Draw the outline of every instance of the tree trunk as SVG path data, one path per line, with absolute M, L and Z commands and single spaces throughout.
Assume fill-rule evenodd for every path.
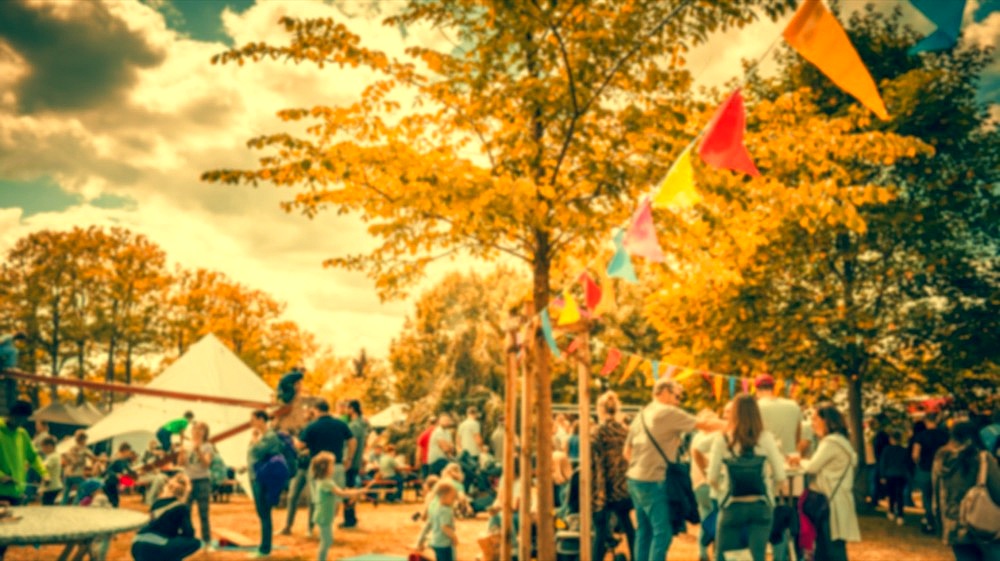
M 59 351 L 61 342 L 60 337 L 60 325 L 61 319 L 59 311 L 59 299 L 55 298 L 52 304 L 52 332 L 50 344 L 48 349 L 51 366 L 51 375 L 55 378 L 59 373 Z
M 82 341 L 77 341 L 78 378 L 83 381 L 86 375 L 85 366 L 84 345 L 86 344 Z M 84 391 L 82 387 L 77 390 L 77 405 L 82 405 L 85 400 Z
M 106 382 L 110 383 L 114 382 L 115 377 L 114 374 L 114 354 L 116 349 L 117 337 L 113 332 L 109 342 L 106 373 Z M 106 392 L 105 399 L 106 403 L 110 406 L 113 393 L 109 392 Z
M 124 382 L 129 385 L 131 385 L 132 379 L 132 358 L 134 350 L 134 341 L 130 340 L 127 343 L 126 351 L 126 355 L 124 377 Z
M 537 458 L 538 504 L 539 522 L 537 533 L 538 560 L 555 560 L 554 528 L 550 518 L 554 506 L 552 475 L 553 433 L 551 374 L 549 358 L 549 349 L 540 330 L 535 333 L 536 360 L 535 369 L 535 398 L 537 406 L 536 442 Z M 546 309 L 549 298 L 549 276 L 550 272 L 549 241 L 547 233 L 539 231 L 536 235 L 536 249 L 534 261 L 534 298 L 535 314 Z

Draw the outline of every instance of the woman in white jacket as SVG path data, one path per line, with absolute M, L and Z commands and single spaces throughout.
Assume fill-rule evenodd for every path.
M 812 424 L 816 434 L 820 439 L 816 452 L 810 459 L 802 461 L 802 468 L 810 477 L 809 489 L 824 494 L 829 500 L 829 520 L 817 526 L 816 561 L 847 561 L 846 542 L 861 541 L 853 493 L 854 473 L 859 460 L 849 440 L 846 422 L 841 412 L 829 403 L 818 407 L 813 416 Z

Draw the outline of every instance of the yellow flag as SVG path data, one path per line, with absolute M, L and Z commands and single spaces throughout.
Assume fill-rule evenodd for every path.
M 593 316 L 601 316 L 615 311 L 616 303 L 613 280 L 608 275 L 604 267 L 598 267 L 598 271 L 600 279 L 600 286 L 602 293 L 601 300 L 593 311 Z
M 722 395 L 724 379 L 722 376 L 716 375 L 713 381 L 713 388 L 716 401 L 719 402 L 722 400 Z
M 695 369 L 691 368 L 685 368 L 680 372 L 674 376 L 674 381 L 681 382 L 695 373 Z
M 875 83 L 843 28 L 835 17 L 824 5 L 821 0 L 805 0 L 783 33 L 785 39 L 797 52 L 814 65 L 841 89 L 852 96 L 883 120 L 889 120 L 889 115 Z
M 564 305 L 558 319 L 558 325 L 569 325 L 579 322 L 581 318 L 579 308 L 569 289 L 565 289 L 563 294 L 564 296 Z
M 619 381 L 619 383 L 623 383 L 628 380 L 642 361 L 642 357 L 635 355 L 631 355 L 624 371 L 624 372 Z
M 673 206 L 682 206 L 689 207 L 701 201 L 701 197 L 695 187 L 693 169 L 690 151 L 692 146 L 688 146 L 681 154 L 670 169 L 661 184 L 652 202 L 653 208 L 663 208 Z
M 643 371 L 645 375 L 647 386 L 654 386 L 654 380 L 652 374 L 652 366 L 651 362 L 642 362 Z
M 782 390 L 784 385 L 784 380 L 780 378 L 775 379 L 774 393 L 776 396 L 780 396 Z

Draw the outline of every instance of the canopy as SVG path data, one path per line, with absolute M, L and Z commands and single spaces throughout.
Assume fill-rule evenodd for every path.
M 382 429 L 396 423 L 406 422 L 408 409 L 408 405 L 404 404 L 393 404 L 366 419 L 373 428 Z
M 209 334 L 193 345 L 177 360 L 146 386 L 150 388 L 265 402 L 271 401 L 272 389 L 213 335 Z M 185 411 L 192 411 L 196 422 L 207 422 L 212 435 L 249 421 L 250 409 L 244 407 L 141 395 L 134 395 L 87 430 L 90 442 L 97 442 L 131 433 L 147 431 L 151 439 L 158 428 L 168 421 L 182 417 Z M 244 431 L 219 442 L 216 446 L 225 464 L 237 470 L 245 466 L 250 437 L 250 431 Z
M 77 408 L 63 403 L 53 402 L 48 405 L 36 411 L 31 417 L 32 420 L 50 423 L 82 427 L 91 425 L 95 421 L 86 413 L 82 414 Z

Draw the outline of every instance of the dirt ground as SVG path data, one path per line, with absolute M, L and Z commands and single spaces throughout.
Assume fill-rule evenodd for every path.
M 361 504 L 358 510 L 359 528 L 349 530 L 334 529 L 335 544 L 328 559 L 335 560 L 368 553 L 380 553 L 407 556 L 420 529 L 420 524 L 409 519 L 421 506 L 413 502 L 390 505 Z M 907 526 L 898 527 L 889 523 L 883 515 L 862 517 L 861 522 L 863 542 L 849 545 L 850 561 L 950 561 L 953 557 L 948 549 L 936 539 L 922 535 L 917 527 L 918 513 L 909 513 Z M 259 536 L 259 528 L 252 502 L 245 497 L 237 496 L 228 504 L 211 504 L 212 527 L 234 530 L 255 539 Z M 304 508 L 297 517 L 293 536 L 274 536 L 275 547 L 270 559 L 285 561 L 302 561 L 316 559 L 318 539 L 305 537 L 306 513 Z M 475 539 L 486 527 L 485 515 L 481 514 L 478 519 L 457 521 L 460 540 L 457 557 L 461 561 L 474 561 L 479 552 Z M 6 561 L 46 561 L 57 559 L 60 549 L 52 546 L 37 548 L 13 547 L 7 552 Z M 692 533 L 676 537 L 667 558 L 671 561 L 695 561 L 697 557 L 694 529 Z M 195 561 L 231 561 L 247 559 L 247 551 L 217 551 L 209 553 L 203 550 L 188 559 Z M 108 561 L 128 560 L 132 534 L 115 537 L 108 555 Z M 286 514 L 286 510 L 275 510 L 273 514 L 276 531 L 282 529 Z M 123 508 L 143 510 L 136 497 L 123 497 Z M 195 526 L 198 532 L 196 513 Z

